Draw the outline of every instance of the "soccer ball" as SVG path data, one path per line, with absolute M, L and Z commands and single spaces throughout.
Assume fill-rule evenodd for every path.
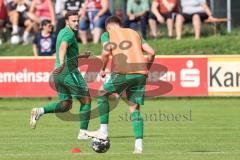
M 16 35 L 13 35 L 11 38 L 11 44 L 18 44 L 22 41 L 21 40 L 20 36 Z
M 107 140 L 103 140 L 96 138 L 92 138 L 92 141 L 91 146 L 94 151 L 98 153 L 103 153 L 107 152 L 110 147 L 110 139 L 108 138 Z

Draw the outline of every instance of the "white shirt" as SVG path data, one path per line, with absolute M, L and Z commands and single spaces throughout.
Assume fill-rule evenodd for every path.
M 183 13 L 189 14 L 198 13 L 205 13 L 205 11 L 203 7 L 201 5 L 207 2 L 205 1 L 207 0 L 181 0 L 181 5 Z

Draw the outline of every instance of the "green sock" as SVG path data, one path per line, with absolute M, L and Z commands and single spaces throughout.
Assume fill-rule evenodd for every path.
M 81 103 L 81 106 L 79 111 L 80 113 L 80 129 L 82 129 L 87 130 L 89 122 L 90 116 L 91 104 L 85 104 Z
M 137 110 L 135 111 L 131 114 L 132 123 L 133 125 L 134 134 L 136 139 L 143 139 L 143 119 L 140 112 Z
M 57 102 L 59 103 L 55 102 L 53 103 L 51 103 L 45 106 L 44 109 L 44 113 L 53 113 L 64 112 L 68 111 L 60 104 L 62 103 Z
M 97 103 L 99 111 L 100 117 L 100 123 L 103 124 L 108 124 L 109 120 L 109 107 L 108 96 L 101 96 L 97 98 Z

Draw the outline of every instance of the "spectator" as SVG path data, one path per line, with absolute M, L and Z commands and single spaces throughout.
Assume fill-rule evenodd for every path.
M 6 6 L 4 0 L 0 0 L 0 44 L 4 43 L 3 42 L 3 38 L 2 40 L 3 34 L 3 29 L 7 20 L 7 11 Z
M 83 4 L 83 0 L 60 0 L 58 1 L 57 2 L 56 7 L 56 11 L 58 11 L 57 16 L 58 14 L 57 28 L 57 32 L 63 28 L 65 27 L 65 18 L 64 20 L 65 14 L 69 11 L 78 11 L 80 16 L 81 12 L 81 9 Z M 60 8 L 61 7 L 60 11 L 58 8 Z M 59 4 L 60 3 L 62 4 Z
M 83 44 L 87 44 L 87 30 L 90 26 L 90 29 L 93 35 L 93 43 L 98 43 L 102 32 L 105 26 L 105 21 L 111 14 L 109 8 L 109 0 L 85 0 L 85 1 L 81 16 L 80 17 L 80 37 Z
M 141 27 L 141 33 L 144 39 L 146 39 L 147 22 L 148 18 L 148 13 L 150 9 L 149 2 L 149 0 L 128 0 L 127 5 L 127 14 L 129 26 L 132 29 L 136 30 L 140 27 L 138 27 L 138 23 L 140 22 Z
M 54 9 L 53 4 L 51 0 L 33 0 L 31 5 L 30 10 L 29 17 L 34 21 L 35 25 L 35 28 L 37 25 L 37 29 L 36 27 L 35 30 L 38 30 L 38 27 L 41 22 L 42 20 L 46 19 L 51 20 L 52 25 L 55 26 L 56 22 L 55 12 Z
M 57 21 L 56 24 L 56 34 L 58 34 L 58 32 L 65 26 L 62 26 L 66 23 L 62 21 L 64 21 L 64 17 L 62 15 L 62 11 L 64 8 L 65 0 L 56 0 L 55 7 L 56 21 Z
M 182 33 L 182 29 L 183 23 L 192 23 L 194 27 L 195 33 L 195 39 L 199 39 L 200 38 L 201 30 L 201 22 L 202 22 L 208 19 L 210 20 L 213 19 L 213 20 L 215 19 L 213 16 L 211 11 L 206 2 L 206 0 L 181 0 L 181 6 L 182 10 L 181 14 L 178 14 L 176 18 L 176 32 L 177 36 L 176 39 L 179 40 L 181 39 Z
M 35 35 L 35 38 L 33 42 L 33 52 L 34 56 L 51 56 L 55 54 L 55 52 L 56 36 L 53 32 L 53 27 L 50 20 L 43 20 L 41 26 L 42 27 L 40 32 Z
M 149 22 L 150 28 L 152 32 L 153 37 L 157 38 L 157 23 L 158 21 L 161 24 L 167 23 L 168 32 L 168 36 L 171 37 L 173 36 L 174 18 L 176 14 L 178 11 L 179 6 L 178 5 L 178 0 L 153 0 L 152 4 L 151 11 L 149 18 Z
M 27 44 L 30 42 L 29 39 L 29 35 L 33 27 L 33 23 L 29 18 L 27 14 L 27 13 L 29 9 L 30 2 L 26 0 L 14 0 L 8 3 L 8 9 L 9 13 L 10 21 L 12 24 L 12 33 L 11 42 L 13 43 L 17 43 L 20 41 L 14 41 L 14 39 L 20 39 L 19 35 L 19 27 L 25 27 L 24 32 L 22 38 L 24 43 Z M 17 38 L 18 36 L 19 38 Z

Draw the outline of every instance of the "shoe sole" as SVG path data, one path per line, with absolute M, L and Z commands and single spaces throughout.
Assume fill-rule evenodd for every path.
M 103 140 L 107 140 L 108 137 L 103 136 L 105 137 L 101 136 L 93 135 L 90 135 L 92 134 L 87 132 L 85 133 L 88 137 L 95 138 Z

